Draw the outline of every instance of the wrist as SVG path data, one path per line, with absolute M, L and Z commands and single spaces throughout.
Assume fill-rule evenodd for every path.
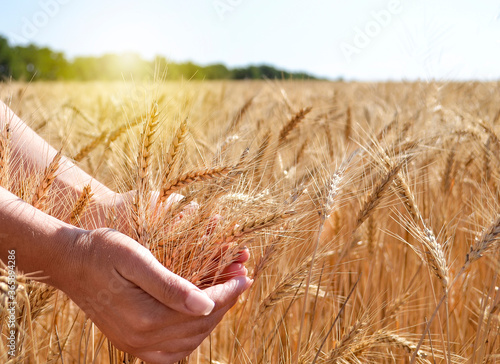
M 72 274 L 78 255 L 75 251 L 74 243 L 79 235 L 86 231 L 63 222 L 35 208 L 4 189 L 0 188 L 0 232 L 1 230 L 0 241 L 1 251 L 0 258 L 4 259 L 5 252 L 15 250 L 16 268 L 25 273 L 30 273 L 34 279 L 47 283 L 59 288 L 62 281 Z
M 43 265 L 42 267 L 41 277 L 44 277 L 40 281 L 47 283 L 61 290 L 65 291 L 68 284 L 72 285 L 81 278 L 81 274 L 85 247 L 81 242 L 86 241 L 82 238 L 88 234 L 88 231 L 56 220 L 56 227 L 47 238 L 48 241 L 44 244 L 47 248 L 39 255 L 44 258 L 40 261 Z

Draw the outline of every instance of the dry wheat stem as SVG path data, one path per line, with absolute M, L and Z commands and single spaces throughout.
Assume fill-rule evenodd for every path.
M 315 364 L 320 355 L 325 344 L 327 340 L 334 328 L 337 322 L 345 309 L 347 303 L 350 299 L 356 288 L 360 280 L 361 276 L 361 274 L 360 274 L 357 279 L 346 298 L 337 314 L 328 331 L 325 336 L 316 352 L 316 354 L 311 364 Z

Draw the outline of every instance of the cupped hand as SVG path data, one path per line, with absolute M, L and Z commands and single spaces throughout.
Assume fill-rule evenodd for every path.
M 81 308 L 116 347 L 149 362 L 158 363 L 173 363 L 188 355 L 201 344 L 243 292 L 251 285 L 251 280 L 243 275 L 239 275 L 221 284 L 202 290 L 163 267 L 148 250 L 130 238 L 114 230 L 108 229 L 99 229 L 91 231 L 82 230 L 78 232 L 68 262 L 70 262 L 71 280 L 67 274 L 59 279 L 54 276 L 54 282 Z

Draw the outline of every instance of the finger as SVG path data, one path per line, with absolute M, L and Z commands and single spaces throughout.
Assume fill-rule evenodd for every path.
M 207 225 L 206 231 L 206 235 L 209 235 L 213 233 L 217 226 L 223 219 L 223 218 L 221 215 L 217 214 L 210 218 L 210 219 Z
M 232 264 L 225 268 L 222 274 L 222 276 L 228 277 L 230 276 L 232 278 L 238 276 L 246 276 L 248 273 L 248 271 L 244 265 L 240 263 L 232 263 Z M 227 277 L 226 280 L 228 280 Z
M 167 198 L 167 199 L 164 205 L 164 208 L 167 209 L 173 204 L 179 202 L 184 199 L 184 196 L 180 194 L 174 193 Z M 157 200 L 159 194 L 157 191 L 155 195 Z
M 126 265 L 121 260 L 115 268 L 124 278 L 132 282 L 165 305 L 179 312 L 197 316 L 203 315 L 207 315 L 214 309 L 214 303 L 207 295 L 207 294 L 188 281 L 173 273 L 160 264 L 149 250 L 143 247 L 132 240 L 133 244 L 129 244 L 129 249 L 128 254 L 125 259 Z M 123 253 L 127 254 L 127 250 Z
M 205 275 L 200 280 L 201 284 L 197 284 L 202 288 L 216 284 L 220 284 L 225 282 L 234 277 L 241 275 L 247 275 L 247 271 L 243 265 L 250 257 L 250 253 L 246 247 L 237 251 L 238 248 L 232 248 L 230 244 L 225 244 L 220 247 L 220 256 L 214 259 L 212 264 Z M 225 261 L 223 268 L 220 263 L 221 260 Z M 233 264 L 238 264 L 234 266 Z
M 240 263 L 244 263 L 248 261 L 250 257 L 250 253 L 247 247 L 243 247 L 239 253 L 237 257 L 236 262 Z
M 147 339 L 148 345 L 143 345 L 144 351 L 167 351 L 173 348 L 182 350 L 200 338 L 200 343 L 215 327 L 219 323 L 230 308 L 236 303 L 238 298 L 253 282 L 246 277 L 238 277 L 225 283 L 210 288 L 210 294 L 217 303 L 216 307 L 210 315 L 175 324 L 173 324 L 168 316 L 158 315 L 157 320 L 169 325 L 163 329 L 157 330 L 147 333 Z
M 144 334 L 144 338 L 147 337 L 144 344 L 141 346 L 144 351 L 161 351 L 165 352 L 182 350 L 183 351 L 192 346 L 195 348 L 204 340 L 222 319 L 227 311 L 236 303 L 236 299 L 225 306 L 207 316 L 199 317 L 192 321 L 182 322 L 175 325 L 171 325 L 168 318 L 162 319 L 168 327 Z
M 240 295 L 252 285 L 253 281 L 249 278 L 245 276 L 238 276 L 222 284 L 219 284 L 205 289 L 204 291 L 215 303 L 215 310 L 216 310 L 227 305 L 234 300 L 235 301 L 238 297 Z
M 240 263 L 233 263 L 226 267 L 225 267 L 223 271 L 217 277 L 214 284 L 222 284 L 231 279 L 240 276 L 247 276 L 248 272 L 248 271 L 244 265 Z
M 215 319 L 217 323 L 228 309 L 234 305 L 238 298 L 244 291 L 250 287 L 254 281 L 245 276 L 239 276 L 225 282 L 205 289 L 204 292 L 215 303 L 215 307 L 211 313 L 204 317 L 194 318 L 190 320 L 180 317 L 176 318 L 172 318 L 168 310 L 156 313 L 156 318 L 159 323 L 165 322 L 165 324 L 176 325 L 179 329 L 173 334 L 182 335 L 180 327 L 183 326 L 192 333 L 195 332 L 198 334 L 208 330 L 207 324 Z M 166 328 L 162 333 L 165 337 L 169 337 L 169 332 L 170 328 Z
M 185 208 L 184 206 L 183 210 L 177 215 L 181 218 L 186 217 L 184 216 L 189 216 L 193 214 L 198 210 L 199 206 L 199 204 L 195 202 L 191 201 Z

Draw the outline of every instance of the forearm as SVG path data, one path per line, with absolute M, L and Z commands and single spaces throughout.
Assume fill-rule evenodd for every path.
M 11 180 L 20 181 L 25 175 L 42 172 L 56 156 L 57 151 L 38 135 L 21 120 L 4 104 L 0 100 L 0 128 L 4 128 L 8 122 L 11 135 Z M 86 185 L 90 185 L 94 200 L 98 202 L 92 207 L 96 209 L 100 202 L 115 198 L 116 194 L 104 185 L 90 176 L 65 157 L 62 157 L 52 188 L 60 197 L 55 212 L 56 216 L 62 219 L 69 217 L 74 203 L 78 198 Z M 104 211 L 94 211 L 94 216 L 99 216 L 96 226 L 103 226 L 103 217 Z
M 72 244 L 83 230 L 60 221 L 55 218 L 44 213 L 23 201 L 3 188 L 0 188 L 0 258 L 3 262 L 7 262 L 8 251 L 15 250 L 15 267 L 26 273 L 36 272 L 36 277 L 44 277 L 44 282 L 59 288 L 64 281 L 59 277 L 67 277 L 70 272 L 67 270 L 75 268 L 76 263 L 71 261 L 69 252 L 72 248 Z

